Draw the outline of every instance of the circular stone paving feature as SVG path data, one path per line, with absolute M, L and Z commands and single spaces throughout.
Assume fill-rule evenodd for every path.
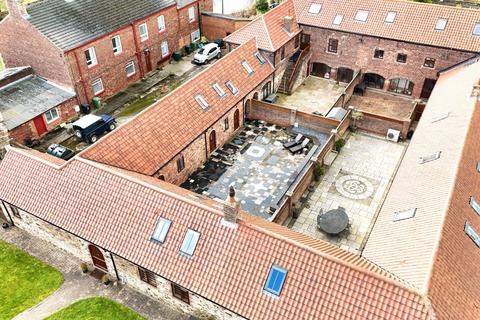
M 374 190 L 372 183 L 365 178 L 360 176 L 354 175 L 346 175 L 339 178 L 335 181 L 335 186 L 338 192 L 342 195 L 348 198 L 356 200 L 360 200 L 369 198 L 373 194 Z
M 246 152 L 246 154 L 252 157 L 258 158 L 264 155 L 265 151 L 265 149 L 261 147 L 257 146 L 251 146 Z

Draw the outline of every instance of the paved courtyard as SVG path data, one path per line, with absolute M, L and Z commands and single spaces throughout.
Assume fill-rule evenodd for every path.
M 333 163 L 328 169 L 321 181 L 309 198 L 298 219 L 290 224 L 293 230 L 330 242 L 357 254 L 363 241 L 370 229 L 371 224 L 386 192 L 388 186 L 406 147 L 406 144 L 389 142 L 383 139 L 363 134 L 357 133 L 349 136 L 345 145 Z M 336 236 L 329 236 L 317 228 L 317 216 L 321 209 L 325 212 L 342 206 L 349 216 L 350 228 Z
M 305 79 L 304 83 L 297 88 L 290 96 L 286 95 L 280 94 L 276 103 L 289 108 L 296 108 L 300 111 L 311 113 L 315 111 L 319 112 L 325 116 L 335 102 L 341 95 L 345 89 L 346 85 L 345 83 L 337 83 L 333 80 L 329 80 L 312 76 L 310 76 Z
M 377 90 L 367 89 L 364 95 L 365 96 L 353 95 L 349 101 L 349 105 L 353 106 L 362 111 L 398 119 L 409 119 L 414 109 L 415 104 L 413 99 L 410 97 Z

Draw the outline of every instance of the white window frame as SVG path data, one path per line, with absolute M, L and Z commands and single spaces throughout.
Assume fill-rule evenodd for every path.
M 119 35 L 112 37 L 112 41 L 113 51 L 114 55 L 118 55 L 118 54 L 122 53 L 123 49 L 121 41 L 120 35 Z M 117 45 L 115 47 L 113 43 L 115 41 L 116 41 L 117 41 Z
M 127 78 L 132 76 L 136 74 L 136 70 L 134 61 L 130 61 L 125 65 L 125 69 Z M 128 74 L 128 69 L 130 66 L 133 67 L 133 72 L 129 73 Z
M 95 49 L 94 47 L 90 47 L 84 51 L 85 53 L 88 52 L 90 57 L 90 61 L 85 55 L 87 66 L 89 68 L 91 68 L 97 65 L 98 63 L 98 61 L 96 55 Z
M 51 123 L 56 120 L 60 118 L 59 111 L 57 107 L 56 107 L 49 110 L 44 113 L 47 124 Z M 57 116 L 52 116 L 52 112 L 55 111 L 56 115 Z M 51 115 L 50 116 L 50 121 L 48 118 L 47 114 Z
M 226 86 L 230 91 L 233 95 L 237 95 L 239 92 L 238 88 L 235 86 L 231 80 L 227 80 L 225 84 Z
M 468 221 L 466 221 L 464 227 L 464 231 L 467 236 L 474 242 L 476 246 L 480 248 L 480 236 L 473 227 Z
M 480 215 L 480 204 L 473 195 L 472 197 L 471 195 L 469 203 L 470 206 L 477 215 Z
M 218 82 L 215 82 L 212 86 L 212 87 L 221 99 L 222 98 L 225 96 L 226 96 L 226 92 L 221 88 Z
M 157 17 L 157 24 L 159 32 L 161 32 L 165 31 L 166 28 L 165 19 L 164 15 L 161 15 Z
M 162 41 L 160 45 L 161 53 L 162 57 L 165 57 L 169 55 L 169 51 L 168 42 L 169 41 L 166 40 Z
M 446 28 L 448 21 L 448 19 L 444 18 L 438 18 L 435 25 L 435 31 L 444 31 Z
M 188 229 L 186 233 L 180 249 L 181 254 L 185 255 L 189 257 L 192 257 L 196 249 L 200 237 L 200 233 L 194 230 L 190 229 Z
M 188 14 L 189 22 L 194 22 L 196 19 L 195 10 L 195 6 L 192 6 L 188 8 Z
M 151 237 L 151 240 L 158 243 L 162 244 L 165 243 L 166 239 L 167 236 L 172 223 L 172 221 L 163 217 L 160 217 L 157 222 L 154 232 Z
M 369 12 L 370 11 L 364 10 L 358 10 L 355 16 L 355 20 L 361 22 L 366 22 L 368 20 Z
M 191 34 L 191 41 L 194 42 L 199 41 L 200 39 L 200 29 L 198 29 L 194 31 Z
M 196 95 L 194 98 L 199 105 L 203 110 L 205 110 L 209 108 L 209 104 L 208 103 L 203 96 L 199 94 L 200 95 Z
M 311 14 L 317 15 L 321 11 L 322 5 L 323 4 L 315 3 L 311 3 L 310 7 L 309 8 L 308 13 Z
M 149 36 L 148 31 L 148 27 L 146 22 L 139 25 L 139 34 L 141 42 L 148 40 Z M 142 27 L 144 27 L 145 33 L 144 32 L 142 36 Z
M 394 213 L 393 220 L 394 222 L 399 221 L 405 220 L 409 219 L 414 218 L 417 210 L 417 208 L 413 208 L 407 210 L 396 212 Z
M 261 53 L 257 51 L 255 54 L 254 54 L 261 66 L 262 65 L 266 63 L 266 62 L 265 58 L 260 54 Z
M 480 22 L 479 22 L 475 24 L 474 27 L 472 34 L 475 36 L 480 36 Z
M 92 90 L 95 96 L 96 96 L 104 92 L 105 91 L 103 83 L 103 80 L 100 78 L 97 79 L 91 82 Z M 96 84 L 100 84 L 101 86 L 101 90 L 97 91 L 96 92 L 94 88 Z
M 255 72 L 254 71 L 251 67 L 246 60 L 243 60 L 241 63 L 241 64 L 245 70 L 246 70 L 249 75 L 251 75 Z
M 341 25 L 342 22 L 344 17 L 343 15 L 337 14 L 334 18 L 334 19 L 332 23 L 333 25 L 337 26 Z
M 389 23 L 390 24 L 395 22 L 396 16 L 397 13 L 394 11 L 390 11 L 390 13 L 389 11 L 385 17 L 384 23 L 385 21 L 385 23 Z

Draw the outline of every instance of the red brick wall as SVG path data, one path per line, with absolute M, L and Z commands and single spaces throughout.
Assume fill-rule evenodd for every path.
M 250 22 L 251 20 L 249 19 L 232 17 L 228 16 L 213 15 L 202 13 L 201 20 L 202 31 L 205 36 L 209 39 L 214 39 L 223 38 L 239 29 Z
M 209 142 L 209 138 L 212 131 L 215 130 L 216 142 L 217 148 L 219 148 L 231 139 L 232 139 L 238 130 L 243 127 L 243 122 L 244 122 L 242 102 L 240 101 L 236 106 L 236 108 L 231 109 L 227 114 L 220 119 L 206 131 L 207 144 Z M 234 130 L 234 113 L 237 109 L 239 112 L 239 121 L 240 127 L 236 130 Z M 225 119 L 228 118 L 229 128 L 225 130 Z M 211 153 L 210 145 L 208 151 Z
M 68 68 L 63 59 L 61 50 L 56 47 L 45 37 L 40 33 L 29 23 L 14 10 L 11 10 L 11 12 L 5 19 L 0 22 L 0 53 L 7 67 L 32 66 L 35 73 L 56 83 L 73 90 L 73 85 L 70 79 Z
M 480 272 L 480 248 L 463 232 L 465 221 L 469 222 L 479 234 L 480 232 L 480 218 L 469 205 L 469 197 L 474 195 L 478 201 L 480 197 L 480 174 L 476 169 L 477 163 L 480 159 L 480 149 L 478 137 L 480 133 L 480 103 L 477 103 L 471 122 L 457 174 L 457 178 L 443 228 L 440 242 L 434 263 L 429 285 L 429 295 L 439 319 L 451 319 L 474 320 L 480 319 L 480 286 L 478 279 Z
M 328 64 L 331 68 L 346 67 L 355 70 L 364 69 L 364 73 L 376 73 L 382 76 L 387 80 L 395 78 L 406 78 L 415 83 L 413 96 L 419 98 L 425 78 L 437 79 L 437 72 L 473 56 L 475 54 L 396 41 L 352 34 L 338 31 L 302 26 L 303 33 L 311 35 L 312 62 Z M 327 53 L 328 39 L 333 38 L 339 40 L 337 54 Z M 424 59 L 427 57 L 436 59 L 435 69 L 423 67 Z M 406 64 L 396 62 L 397 53 L 407 53 L 407 60 Z M 375 48 L 384 49 L 384 58 L 380 60 L 373 57 Z M 385 81 L 385 88 L 388 88 L 389 81 Z
M 199 18 L 200 20 L 198 9 L 198 3 L 197 2 L 186 6 L 178 10 L 177 20 L 179 27 L 177 35 L 178 47 L 180 48 L 186 45 L 191 43 L 191 33 L 199 28 Z M 195 7 L 195 21 L 189 22 L 188 9 L 193 6 Z
M 75 112 L 74 108 L 78 103 L 76 97 L 65 102 L 57 107 L 59 112 L 60 117 L 56 120 L 48 124 L 45 117 L 43 114 L 43 118 L 48 130 L 49 131 L 57 127 L 61 124 L 71 119 L 77 115 L 76 110 Z M 33 121 L 31 120 L 15 128 L 9 132 L 10 137 L 17 143 L 24 144 L 26 139 L 34 139 L 39 137 Z

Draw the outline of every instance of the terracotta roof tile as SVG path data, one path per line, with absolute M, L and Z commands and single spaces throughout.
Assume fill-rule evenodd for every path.
M 117 255 L 121 256 L 222 306 L 250 319 L 430 319 L 434 317 L 428 301 L 366 260 L 349 253 L 344 255 L 342 250 L 331 245 L 296 233 L 286 228 L 244 213 L 235 230 L 221 225 L 222 212 L 218 209 L 219 204 L 211 200 L 194 200 L 188 196 L 190 192 L 149 177 L 143 177 L 77 157 L 61 166 L 49 163 L 27 151 L 11 148 L 0 165 L 0 198 L 38 217 L 85 239 Z M 262 292 L 270 267 L 274 263 L 287 269 L 288 273 L 280 297 L 276 299 Z M 179 250 L 187 228 L 198 230 L 201 234 L 194 256 L 190 259 L 180 255 Z M 159 245 L 149 240 L 160 215 L 169 219 L 173 222 L 164 245 Z

